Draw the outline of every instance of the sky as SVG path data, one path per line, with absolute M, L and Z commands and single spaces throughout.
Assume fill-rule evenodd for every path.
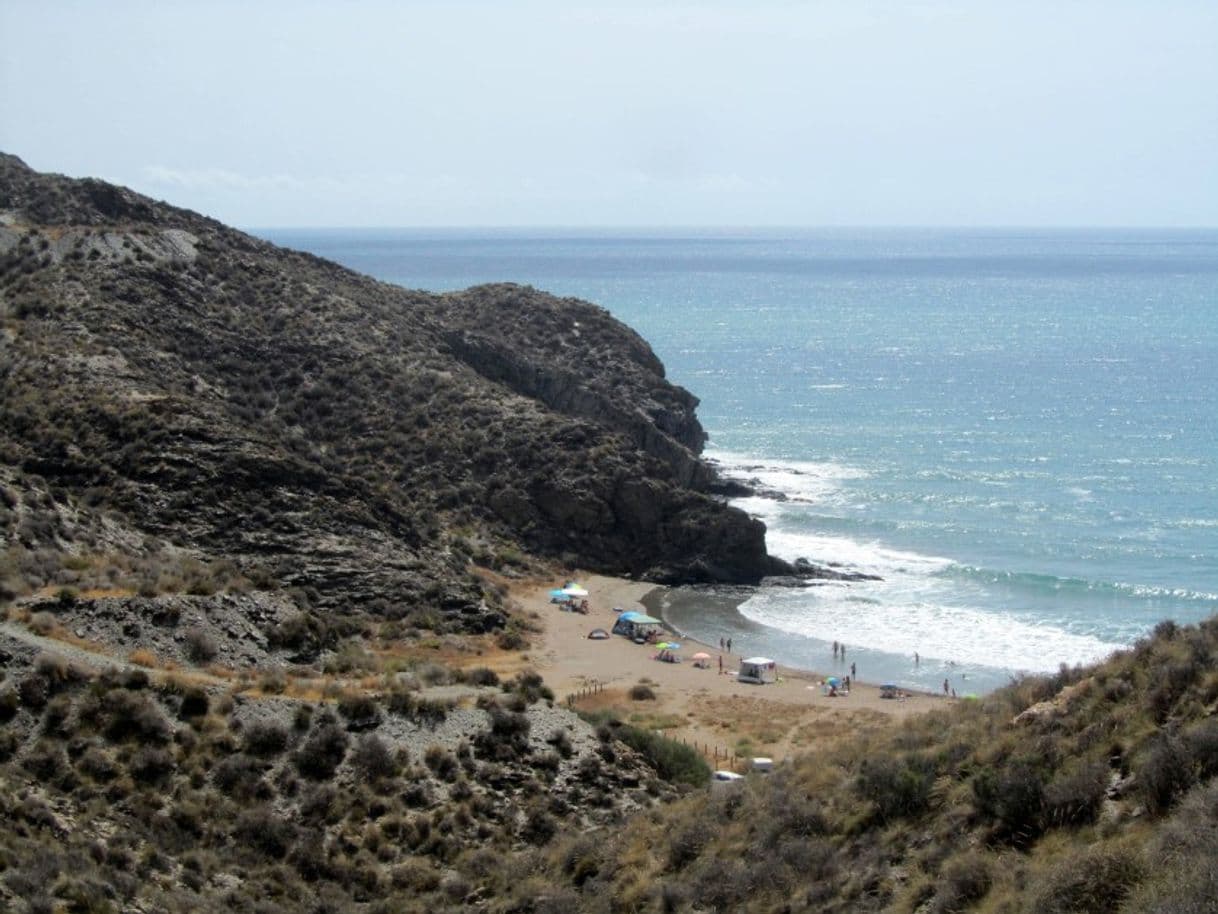
M 434 0 L 0 0 L 0 147 L 39 170 L 100 177 L 243 227 L 342 226 L 1075 226 L 1218 226 L 1218 1 L 1156 0 L 945 0 L 938 2 L 859 0 L 706 0 L 700 3 Z

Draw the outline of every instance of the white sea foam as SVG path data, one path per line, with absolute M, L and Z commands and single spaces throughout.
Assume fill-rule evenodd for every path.
M 814 535 L 788 530 L 776 525 L 767 527 L 767 548 L 772 554 L 789 561 L 804 557 L 818 564 L 844 567 L 850 570 L 886 577 L 900 574 L 926 576 L 945 569 L 953 564 L 951 559 L 888 548 L 877 541 L 864 541 L 838 536 Z
M 895 548 L 875 538 L 838 532 L 850 517 L 841 510 L 859 498 L 850 491 L 850 481 L 868 477 L 865 471 L 833 461 L 792 461 L 760 459 L 732 452 L 711 452 L 724 474 L 750 484 L 762 493 L 732 502 L 767 524 L 767 547 L 772 555 L 792 561 L 798 559 L 879 576 L 879 581 L 827 582 L 804 589 L 764 588 L 739 608 L 744 617 L 776 631 L 824 641 L 838 640 L 871 651 L 907 657 L 917 650 L 926 661 L 952 662 L 970 667 L 1038 672 L 1055 670 L 1060 664 L 1097 662 L 1140 635 L 1139 626 L 1102 625 L 1102 634 L 1073 617 L 1057 617 L 1035 589 L 1045 586 L 1041 575 L 996 572 L 992 578 L 946 557 Z M 1217 594 L 1120 584 L 1099 585 L 1133 597 L 1214 600 Z M 994 512 L 1034 512 L 1043 509 L 1036 502 L 989 500 Z M 995 587 L 1021 595 L 1007 609 L 995 608 Z M 1094 499 L 1093 488 L 1073 485 L 1064 491 L 1081 503 Z M 958 476 L 975 485 L 984 474 L 936 470 L 936 475 Z M 976 494 L 949 497 L 948 502 L 981 503 Z M 1039 607 L 1031 612 L 1019 608 L 1026 601 Z M 1185 523 L 1203 525 L 1208 521 L 1194 517 Z
M 784 495 L 787 500 L 782 501 L 760 495 L 733 500 L 733 504 L 767 523 L 767 549 L 771 554 L 789 561 L 804 557 L 819 564 L 843 566 L 851 570 L 884 576 L 897 573 L 931 574 L 951 565 L 950 559 L 891 549 L 877 541 L 862 541 L 839 536 L 817 535 L 806 532 L 806 520 L 810 506 L 835 502 L 842 491 L 843 481 L 867 478 L 865 470 L 831 461 L 787 461 L 761 460 L 730 452 L 709 452 L 726 476 L 760 484 L 764 489 Z
M 813 504 L 821 502 L 839 492 L 844 480 L 865 478 L 867 474 L 861 469 L 830 461 L 802 461 L 761 459 L 732 452 L 708 450 L 706 456 L 719 465 L 720 470 L 726 477 L 736 479 L 764 490 L 782 493 L 788 500 Z M 752 499 L 739 501 L 739 506 L 751 512 L 756 505 Z
M 911 587 L 908 579 L 811 588 L 803 591 L 763 590 L 738 608 L 742 615 L 753 621 L 783 632 L 827 641 L 832 640 L 906 657 L 917 650 L 925 662 L 939 660 L 967 665 L 1033 672 L 1051 671 L 1063 663 L 1089 663 L 1103 658 L 1124 646 L 1047 624 L 1032 624 L 1005 614 L 935 601 L 934 587 Z

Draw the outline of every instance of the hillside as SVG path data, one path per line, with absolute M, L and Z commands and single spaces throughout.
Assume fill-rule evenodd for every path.
M 356 610 L 442 630 L 484 630 L 504 625 L 499 599 L 470 568 L 527 569 L 531 556 L 595 570 L 663 581 L 752 581 L 786 567 L 765 555 L 763 526 L 713 496 L 714 476 L 698 457 L 704 438 L 690 393 L 665 381 L 663 367 L 642 339 L 596 306 L 506 284 L 435 296 L 379 283 L 312 256 L 277 248 L 208 219 L 99 181 L 38 174 L 12 156 L 2 156 L 0 177 L 0 531 L 6 547 L 0 577 L 10 597 L 48 585 L 75 584 L 143 593 L 280 591 L 305 610 Z
M 1218 623 L 1158 626 L 1153 636 L 1093 669 L 1067 669 L 892 725 L 824 727 L 809 752 L 762 776 L 704 790 L 709 770 L 697 752 L 656 735 L 657 714 L 577 716 L 560 704 L 530 665 L 538 614 L 512 600 L 513 585 L 543 594 L 556 568 L 576 566 L 654 581 L 750 581 L 793 570 L 765 555 L 762 526 L 719 501 L 720 484 L 698 455 L 704 439 L 692 395 L 670 384 L 646 342 L 595 306 L 505 284 L 440 296 L 388 286 L 102 182 L 36 174 L 14 157 L 0 157 L 0 911 L 22 912 L 351 912 L 792 912 L 1201 914 L 1218 908 Z M 643 681 L 629 701 L 655 698 Z

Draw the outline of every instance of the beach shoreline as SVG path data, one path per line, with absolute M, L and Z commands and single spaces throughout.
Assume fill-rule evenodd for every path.
M 589 614 L 574 612 L 550 602 L 549 591 L 563 581 L 537 582 L 514 589 L 514 598 L 539 621 L 542 631 L 527 657 L 561 701 L 571 700 L 577 708 L 616 708 L 665 733 L 704 748 L 710 758 L 760 755 L 778 759 L 830 737 L 867 726 L 890 726 L 894 720 L 950 704 L 951 700 L 924 692 L 908 692 L 902 699 L 881 699 L 879 684 L 854 681 L 848 695 L 828 696 L 822 686 L 825 676 L 817 671 L 777 664 L 777 682 L 758 686 L 739 682 L 734 674 L 743 655 L 735 643 L 731 653 L 681 634 L 678 664 L 655 660 L 656 649 L 613 634 L 606 640 L 589 640 L 588 632 L 599 627 L 610 633 L 618 616 L 613 607 L 629 610 L 655 604 L 663 588 L 651 583 L 573 572 L 572 576 L 588 590 Z M 644 684 L 655 694 L 655 700 L 635 701 L 628 696 L 633 686 Z M 696 668 L 689 658 L 700 649 L 710 655 L 709 668 Z

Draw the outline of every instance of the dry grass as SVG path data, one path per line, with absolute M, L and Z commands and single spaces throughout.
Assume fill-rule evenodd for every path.
M 149 650 L 140 648 L 133 651 L 128 655 L 129 662 L 142 667 L 151 668 L 155 668 L 159 666 L 158 658 Z
M 128 588 L 85 588 L 79 594 L 79 598 L 84 599 L 127 598 L 135 596 L 136 591 Z

